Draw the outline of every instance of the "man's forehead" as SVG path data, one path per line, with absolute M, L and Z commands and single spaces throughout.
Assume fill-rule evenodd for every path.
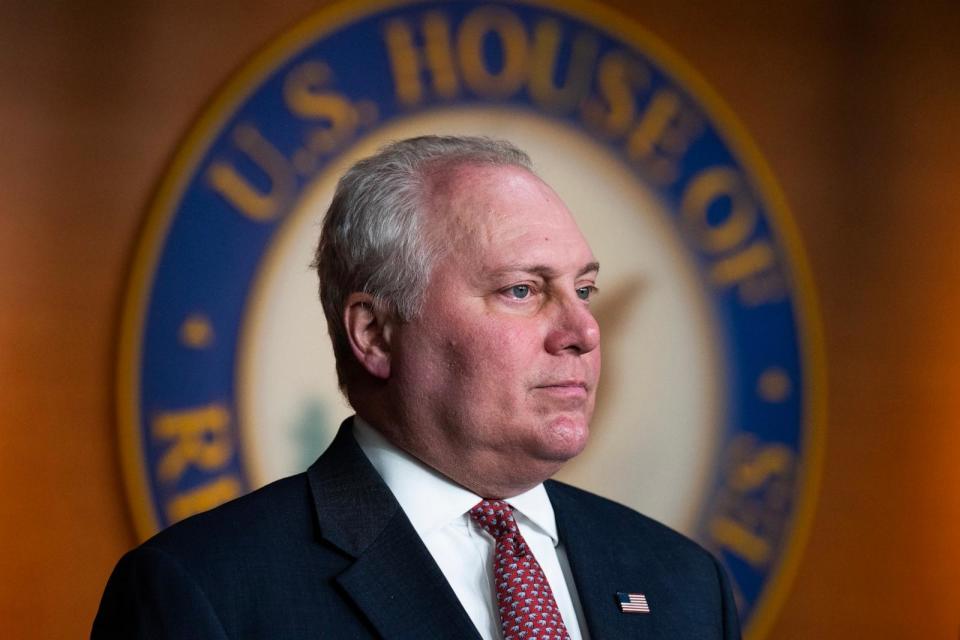
M 454 166 L 430 178 L 430 208 L 435 215 L 454 225 L 452 231 L 468 230 L 481 235 L 497 235 L 503 240 L 530 232 L 529 226 L 523 224 L 525 218 L 535 215 L 537 226 L 567 225 L 572 222 L 569 211 L 552 188 L 526 168 L 512 165 L 468 165 Z
M 545 279 L 551 279 L 566 275 L 564 271 L 558 268 L 559 265 L 522 262 L 513 262 L 499 266 L 490 268 L 487 272 L 493 276 L 507 276 L 519 273 L 525 273 L 537 275 Z M 599 261 L 593 260 L 579 267 L 574 274 L 577 277 L 598 273 L 600 266 Z
M 525 167 L 517 165 L 482 163 L 465 159 L 434 163 L 426 172 L 428 187 L 433 195 L 440 197 L 446 197 L 469 196 L 477 192 L 479 188 L 489 181 L 501 183 L 513 176 L 538 179 L 532 171 Z
M 458 233 L 461 241 L 453 246 L 453 259 L 470 265 L 481 276 L 494 278 L 520 274 L 532 274 L 547 280 L 566 275 L 579 277 L 599 270 L 599 263 L 572 217 L 565 211 L 554 221 L 540 219 L 535 222 L 522 212 L 504 215 L 489 210 L 463 226 Z
M 508 271 L 539 272 L 546 276 L 580 270 L 595 259 L 571 214 L 555 192 L 545 183 L 525 168 L 511 165 L 468 165 L 450 167 L 443 176 L 436 174 L 432 194 L 432 213 L 435 232 L 442 234 L 438 239 L 446 245 L 451 259 L 485 277 Z
M 447 227 L 448 235 L 453 239 L 472 234 L 486 236 L 495 232 L 502 233 L 515 226 L 510 224 L 511 220 L 520 210 L 508 194 L 535 189 L 552 194 L 547 186 L 525 168 L 511 165 L 489 165 L 461 164 L 432 171 L 428 178 L 428 207 L 436 224 Z

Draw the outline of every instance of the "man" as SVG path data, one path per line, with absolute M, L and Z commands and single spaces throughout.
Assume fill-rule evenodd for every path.
M 547 479 L 585 447 L 600 370 L 599 329 L 590 311 L 599 265 L 568 210 L 553 191 L 532 172 L 527 156 L 507 143 L 485 139 L 430 137 L 399 141 L 351 168 L 341 180 L 327 214 L 315 262 L 341 386 L 357 415 L 342 426 L 333 444 L 306 473 L 279 481 L 248 496 L 175 525 L 125 556 L 110 579 L 93 630 L 93 637 L 194 638 L 594 638 L 738 638 L 735 607 L 723 571 L 710 555 L 678 534 L 622 506 Z

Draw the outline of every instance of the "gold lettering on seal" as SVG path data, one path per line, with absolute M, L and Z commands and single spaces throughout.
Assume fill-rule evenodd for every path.
M 780 299 L 785 294 L 785 284 L 776 260 L 776 255 L 769 241 L 765 239 L 750 240 L 756 229 L 758 218 L 758 206 L 739 171 L 729 166 L 715 166 L 703 170 L 691 179 L 684 192 L 681 203 L 681 214 L 684 227 L 691 238 L 702 250 L 715 257 L 709 273 L 711 281 L 720 288 L 736 287 L 741 301 L 746 305 L 753 306 Z M 711 216 L 712 207 L 724 207 L 723 216 Z
M 237 148 L 247 156 L 268 178 L 270 186 L 265 192 L 254 187 L 235 167 L 223 161 L 213 162 L 206 175 L 208 184 L 244 216 L 259 222 L 270 222 L 280 214 L 295 193 L 296 180 L 292 166 L 282 154 L 252 125 L 240 125 L 233 131 L 232 138 Z
M 731 250 L 745 240 L 755 227 L 757 216 L 756 204 L 744 185 L 739 173 L 731 167 L 718 166 L 703 170 L 691 180 L 683 196 L 681 208 L 684 223 L 694 239 L 701 248 L 713 255 Z M 708 218 L 711 206 L 722 200 L 727 200 L 730 205 L 728 214 L 720 221 L 711 222 Z
M 578 108 L 588 96 L 599 48 L 595 34 L 585 31 L 575 34 L 570 47 L 565 72 L 558 78 L 565 35 L 558 20 L 543 18 L 536 25 L 531 39 L 522 20 L 515 12 L 505 7 L 481 6 L 469 12 L 456 28 L 448 17 L 439 11 L 426 12 L 417 26 L 406 19 L 398 18 L 387 21 L 383 34 L 398 103 L 406 107 L 415 107 L 432 98 L 447 100 L 455 98 L 465 89 L 481 97 L 494 100 L 508 98 L 527 86 L 532 100 L 547 111 L 566 112 Z M 492 46 L 499 51 L 499 61 L 493 62 L 487 54 Z
M 795 474 L 795 457 L 790 448 L 781 444 L 759 444 L 752 435 L 742 435 L 735 439 L 727 450 L 722 473 L 724 480 L 714 504 L 714 510 L 706 525 L 713 544 L 728 550 L 756 568 L 767 567 L 782 536 L 790 506 L 792 482 Z
M 598 44 L 594 36 L 586 32 L 579 33 L 574 40 L 567 70 L 562 84 L 558 86 L 554 81 L 562 35 L 560 27 L 556 20 L 544 19 L 537 24 L 534 34 L 529 85 L 529 91 L 531 98 L 546 110 L 561 112 L 572 109 L 579 105 L 588 92 L 598 50 Z
M 155 439 L 169 443 L 168 447 L 158 463 L 157 470 L 158 477 L 164 482 L 173 483 L 181 477 L 189 465 L 208 471 L 218 469 L 227 463 L 233 453 L 233 447 L 229 437 L 228 428 L 230 421 L 229 411 L 221 404 L 217 403 L 191 409 L 161 413 L 153 419 L 152 432 Z
M 500 7 L 489 6 L 476 9 L 465 18 L 459 30 L 457 46 L 459 60 L 466 83 L 473 91 L 482 96 L 493 98 L 505 98 L 517 92 L 523 85 L 527 77 L 528 51 L 527 35 L 523 23 L 513 11 Z M 499 41 L 503 59 L 500 71 L 495 71 L 487 68 L 483 54 L 484 42 L 488 36 L 494 36 Z
M 307 144 L 310 150 L 316 153 L 329 153 L 355 134 L 359 121 L 358 112 L 351 102 L 343 95 L 325 89 L 332 75 L 329 65 L 319 61 L 308 61 L 293 69 L 285 79 L 283 92 L 286 104 L 292 113 L 302 118 L 320 121 L 323 125 L 310 133 Z
M 453 58 L 449 20 L 440 12 L 429 12 L 424 16 L 423 29 L 424 47 L 422 51 L 417 47 L 415 35 L 408 22 L 400 19 L 394 19 L 387 23 L 384 33 L 393 76 L 397 100 L 404 106 L 415 106 L 423 101 L 425 92 L 421 78 L 424 72 L 429 72 L 435 94 L 444 99 L 450 99 L 456 96 L 458 91 L 458 80 Z
M 656 91 L 627 139 L 627 155 L 642 164 L 650 177 L 660 184 L 671 184 L 679 177 L 679 162 L 693 141 L 703 131 L 703 121 L 694 109 L 690 108 L 676 91 L 667 88 Z
M 586 99 L 581 106 L 581 116 L 587 125 L 605 137 L 616 138 L 626 134 L 636 115 L 636 102 L 633 94 L 647 88 L 651 82 L 650 72 L 643 64 L 621 51 L 614 51 L 604 55 L 599 62 L 596 81 L 598 95 Z

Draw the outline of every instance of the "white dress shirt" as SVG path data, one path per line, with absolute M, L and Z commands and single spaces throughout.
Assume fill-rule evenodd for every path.
M 483 640 L 498 640 L 502 637 L 493 575 L 494 539 L 474 522 L 467 512 L 483 499 L 393 445 L 376 430 L 357 416 L 353 418 L 353 433 L 362 450 L 387 484 L 449 583 Z M 571 640 L 589 640 L 585 627 L 580 622 L 583 618 L 578 596 L 563 548 L 559 543 L 553 509 L 544 488 L 541 484 L 526 492 L 508 499 L 520 531 L 547 577 Z

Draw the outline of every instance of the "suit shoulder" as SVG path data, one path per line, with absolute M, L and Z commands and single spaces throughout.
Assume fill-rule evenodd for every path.
M 600 527 L 613 538 L 620 540 L 633 540 L 641 538 L 648 547 L 663 552 L 668 552 L 672 555 L 686 555 L 701 562 L 708 559 L 713 564 L 713 557 L 707 550 L 691 539 L 669 527 L 620 503 L 562 482 L 551 480 L 546 483 L 549 495 L 556 508 L 561 511 L 569 510 L 576 514 L 575 518 L 584 519 Z
M 155 549 L 177 557 L 203 555 L 212 550 L 229 545 L 240 547 L 259 544 L 264 540 L 289 540 L 293 538 L 309 538 L 313 529 L 312 513 L 313 509 L 306 474 L 301 473 L 277 481 L 208 511 L 192 516 L 165 529 L 143 543 L 142 547 Z

